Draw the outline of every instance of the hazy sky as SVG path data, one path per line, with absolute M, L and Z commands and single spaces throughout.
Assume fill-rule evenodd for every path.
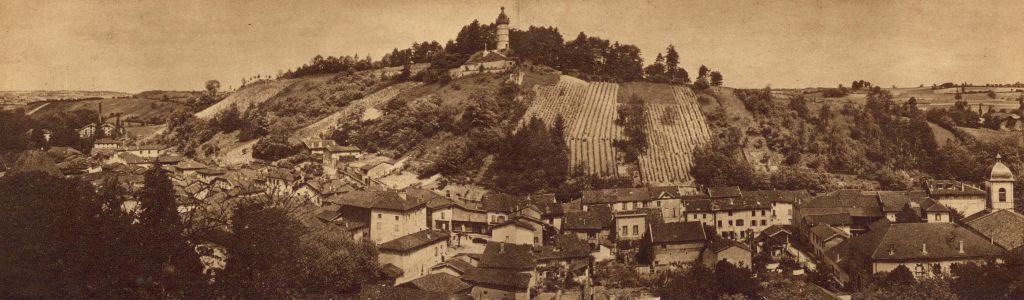
M 152 89 L 202 89 L 205 79 L 219 79 L 224 87 L 239 85 L 241 78 L 257 74 L 272 74 L 302 65 L 315 55 L 371 55 L 375 60 L 396 47 L 407 47 L 416 41 L 453 39 L 461 26 L 475 19 L 492 23 L 501 6 L 506 6 L 514 27 L 525 28 L 531 25 L 557 26 L 568 40 L 580 32 L 639 46 L 648 63 L 671 42 L 680 50 L 682 65 L 694 75 L 700 63 L 722 72 L 727 85 L 743 87 L 786 87 L 831 86 L 861 78 L 881 85 L 918 85 L 944 81 L 997 82 L 1024 81 L 1024 1 L 963 2 L 927 1 L 685 1 L 567 1 L 300 1 L 287 5 L 282 1 L 6 1 L 0 2 L 0 90 L 59 89 L 109 90 L 135 92 Z

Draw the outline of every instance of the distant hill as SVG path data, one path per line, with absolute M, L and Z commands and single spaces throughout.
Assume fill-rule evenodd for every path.
M 58 90 L 52 91 L 38 90 L 36 91 L 0 91 L 0 105 L 26 104 L 30 102 L 45 101 L 68 100 L 94 98 L 110 98 L 132 96 L 128 93 L 109 91 L 86 91 Z

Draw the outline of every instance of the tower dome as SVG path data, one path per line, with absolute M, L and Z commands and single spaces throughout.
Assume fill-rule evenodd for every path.
M 991 170 L 990 177 L 990 181 L 1013 181 L 1015 180 L 1014 176 L 1012 172 L 1006 165 L 1001 162 L 1001 156 L 997 155 L 997 159 L 994 165 Z
M 504 9 L 504 7 L 501 7 L 501 11 L 499 15 L 496 20 L 496 24 L 500 25 L 501 24 L 507 25 L 511 22 L 510 21 L 509 17 L 505 14 Z

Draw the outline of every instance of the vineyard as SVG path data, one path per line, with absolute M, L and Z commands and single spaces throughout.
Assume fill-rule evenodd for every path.
M 604 175 L 617 175 L 616 150 L 611 143 L 621 135 L 621 128 L 614 124 L 616 116 L 617 84 L 600 82 L 590 83 L 568 76 L 561 76 L 556 86 L 535 86 L 537 96 L 525 115 L 524 122 L 535 115 L 550 126 L 559 114 L 563 117 L 566 127 L 566 136 L 570 152 L 570 165 L 574 172 L 577 166 L 582 166 L 585 174 Z
M 689 172 L 692 165 L 692 155 L 696 148 L 710 141 L 710 130 L 696 102 L 696 97 L 689 88 L 673 86 L 672 91 L 676 104 L 661 104 L 647 103 L 647 121 L 645 125 L 649 144 L 647 151 L 640 156 L 639 161 L 641 180 L 645 183 L 682 184 L 690 182 Z
M 392 85 L 357 100 L 356 99 L 340 110 L 323 118 L 312 124 L 303 128 L 298 129 L 291 137 L 292 140 L 301 141 L 305 139 L 317 137 L 321 134 L 329 133 L 340 121 L 354 114 L 360 114 L 367 108 L 380 108 L 390 100 L 398 96 L 400 92 L 411 87 L 418 85 L 417 83 L 409 82 Z
M 536 116 L 550 126 L 559 114 L 565 121 L 571 168 L 582 167 L 584 173 L 604 176 L 618 174 L 618 150 L 611 145 L 615 139 L 622 138 L 622 128 L 614 123 L 617 116 L 616 109 L 620 100 L 620 84 L 600 82 L 589 83 L 569 76 L 562 76 L 554 86 L 534 85 L 536 97 L 524 116 L 523 123 Z M 646 184 L 688 184 L 691 180 L 689 173 L 692 163 L 692 155 L 696 148 L 710 141 L 710 130 L 696 102 L 696 97 L 688 87 L 666 86 L 646 87 L 652 89 L 667 89 L 671 91 L 660 94 L 664 96 L 645 103 L 647 113 L 645 127 L 648 138 L 648 148 L 639 158 L 640 180 Z M 639 96 L 650 98 L 651 94 Z

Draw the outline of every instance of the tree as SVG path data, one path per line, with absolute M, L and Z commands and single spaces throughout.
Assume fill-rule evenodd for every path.
M 701 65 L 699 68 L 698 75 L 698 79 L 701 78 L 705 78 L 708 74 L 711 71 L 705 65 Z
M 886 284 L 891 286 L 896 285 L 908 285 L 916 283 L 914 276 L 910 270 L 904 265 L 899 265 L 891 271 L 886 275 L 885 280 Z
M 209 96 L 214 97 L 216 96 L 218 91 L 220 87 L 220 82 L 216 80 L 209 80 L 207 81 L 206 82 L 205 87 L 209 95 Z
M 149 287 L 150 293 L 163 294 L 172 291 L 184 292 L 194 289 L 195 284 L 202 281 L 201 267 L 197 253 L 191 247 L 184 236 L 185 230 L 180 217 L 174 189 L 169 178 L 160 166 L 155 166 L 144 174 L 144 187 L 138 192 L 137 197 L 140 201 L 138 249 L 145 254 L 138 262 L 140 280 Z
M 98 196 L 90 184 L 76 179 L 59 178 L 38 172 L 10 174 L 0 180 L 0 231 L 5 238 L 0 249 L 0 283 L 0 294 L 4 298 L 76 299 L 81 298 L 115 299 L 120 298 L 147 298 L 137 292 L 135 261 L 148 253 L 135 251 L 131 224 L 132 218 L 123 211 L 118 200 L 125 199 L 124 191 L 106 181 Z
M 729 295 L 740 295 L 749 299 L 756 298 L 762 289 L 757 280 L 753 279 L 753 274 L 749 269 L 737 267 L 724 260 L 716 263 L 713 270 L 709 269 L 702 264 L 695 264 L 686 271 L 676 271 L 669 273 L 667 280 L 656 289 L 656 293 L 663 298 L 668 299 L 716 299 Z
M 988 90 L 986 94 L 990 99 L 995 99 L 997 98 L 997 94 L 992 90 Z
M 698 148 L 693 157 L 694 164 L 691 169 L 691 173 L 696 183 L 704 187 L 723 186 L 737 186 L 747 188 L 753 187 L 754 179 L 753 171 L 746 162 L 736 159 L 736 151 L 720 145 L 714 144 Z
M 670 44 L 666 49 L 665 62 L 667 71 L 671 74 L 675 74 L 676 71 L 679 67 L 679 55 L 674 46 Z
M 721 86 L 723 83 L 723 79 L 721 73 L 717 71 L 714 71 L 710 73 L 711 83 L 712 86 Z
M 625 162 L 630 163 L 638 162 L 639 156 L 646 151 L 648 144 L 645 128 L 647 115 L 644 100 L 636 95 L 632 95 L 628 104 L 619 106 L 617 110 L 618 117 L 615 121 L 616 125 L 622 126 L 625 139 L 621 139 L 613 141 L 614 146 L 625 153 Z
M 376 263 L 376 254 L 371 244 L 344 242 L 340 235 L 323 232 L 313 232 L 289 214 L 285 209 L 262 202 L 243 202 L 233 209 L 231 225 L 232 238 L 227 247 L 229 255 L 225 270 L 220 273 L 217 284 L 218 291 L 227 298 L 286 298 L 308 293 L 352 293 L 358 290 L 362 283 L 374 282 L 378 278 L 379 270 Z

